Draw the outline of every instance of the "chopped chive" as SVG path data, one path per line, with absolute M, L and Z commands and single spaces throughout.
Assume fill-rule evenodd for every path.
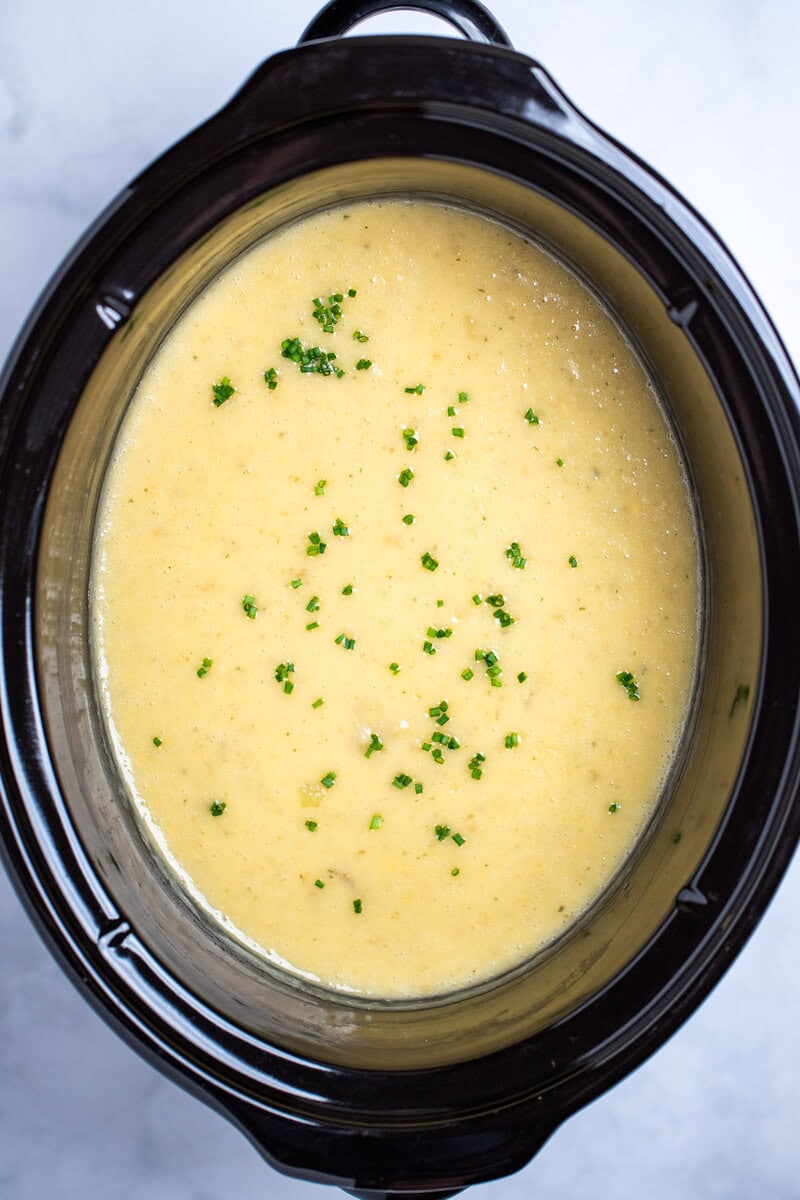
M 518 682 L 524 683 L 528 677 L 527 673 L 523 671 L 520 671 L 517 676 Z
M 415 516 L 409 513 L 403 516 L 402 519 L 403 523 L 409 526 L 413 524 L 415 520 Z
M 460 403 L 467 403 L 469 398 L 468 395 L 465 391 L 460 391 L 458 394 L 458 399 Z
M 575 555 L 569 555 L 568 562 L 571 568 L 577 568 L 578 564 L 578 561 Z
M 342 595 L 348 596 L 352 595 L 353 591 L 353 584 L 346 584 L 342 590 Z
M 311 631 L 319 627 L 320 625 L 319 621 L 314 621 L 305 625 L 306 631 Z
M 436 652 L 436 650 L 432 643 L 428 640 L 425 640 L 422 647 L 424 652 L 430 655 L 434 655 Z
M 316 709 L 323 705 L 323 698 L 319 698 L 313 702 L 311 706 L 312 708 Z
M 333 364 L 337 356 L 334 352 L 327 352 L 318 347 L 307 347 L 296 337 L 284 339 L 281 344 L 281 356 L 295 363 L 302 374 L 314 373 L 325 376 L 334 376 L 341 378 L 346 373 Z M 332 325 L 323 326 L 323 331 L 328 332 L 334 331 Z
M 302 580 L 298 578 L 293 580 L 292 579 L 290 586 L 295 590 L 301 586 L 302 586 Z
M 417 795 L 422 794 L 423 790 L 423 784 L 420 782 L 415 782 L 414 787 L 415 792 Z
M 456 413 L 455 407 L 451 405 L 447 409 L 447 417 L 455 417 Z
M 223 814 L 227 807 L 227 803 L 219 800 L 213 800 L 210 805 L 209 810 L 212 816 L 217 817 Z
M 426 551 L 421 557 L 421 562 L 424 568 L 432 572 L 438 568 L 439 562 Z
M 402 435 L 407 450 L 413 451 L 418 442 L 415 430 L 409 427 L 405 427 L 402 431 Z
M 368 760 L 374 752 L 381 751 L 384 747 L 377 734 L 373 733 L 370 733 L 370 743 L 365 752 L 364 758 L 365 756 Z
M 513 732 L 506 735 L 504 741 L 505 748 L 516 748 L 520 742 L 520 736 L 517 732 Z
M 211 385 L 212 395 L 212 401 L 215 406 L 219 407 L 236 392 L 228 376 L 224 376 L 218 383 Z
M 362 344 L 369 341 L 369 337 L 360 330 L 355 330 L 352 336 L 354 341 L 357 341 Z
M 310 819 L 305 821 L 305 827 L 308 831 L 313 832 L 318 829 L 318 821 Z
M 452 435 L 457 438 L 463 439 L 465 436 L 465 432 L 463 427 L 453 427 L 451 430 Z
M 505 628 L 516 622 L 515 619 L 507 612 L 501 608 L 495 610 L 493 614 L 495 618 L 499 621 L 501 627 Z
M 444 456 L 444 461 L 449 461 L 454 460 L 456 456 L 452 451 L 448 450 Z
M 357 290 L 353 288 L 349 288 L 347 293 L 350 298 L 354 298 L 357 294 Z
M 608 813 L 615 813 L 620 810 L 621 805 L 616 802 L 612 802 L 608 808 Z
M 333 534 L 340 537 L 345 537 L 350 535 L 350 529 L 338 516 L 332 528 Z
M 202 679 L 209 671 L 213 664 L 213 660 L 207 656 L 202 659 L 201 665 L 196 672 L 197 676 Z
M 353 909 L 355 914 L 362 914 L 362 900 L 359 898 L 353 900 Z
M 289 662 L 279 664 L 275 671 L 275 680 L 279 683 L 283 683 L 283 692 L 290 695 L 294 686 L 289 677 L 295 670 L 294 664 Z
M 323 881 L 319 879 L 316 879 L 314 885 L 316 887 L 321 890 L 326 886 Z
M 564 461 L 561 457 L 557 457 L 555 461 L 556 461 L 556 465 L 560 468 L 564 466 Z
M 404 391 L 407 394 L 413 394 L 422 395 L 425 389 L 423 383 L 419 383 L 415 386 L 405 387 Z
M 323 787 L 329 790 L 334 785 L 337 775 L 335 771 L 329 771 L 320 781 Z
M 383 817 L 379 814 L 374 814 L 371 819 L 369 825 L 369 830 L 376 830 L 380 828 Z
M 344 633 L 340 633 L 334 640 L 337 645 L 341 645 L 345 650 L 352 650 L 356 643 L 354 638 L 352 638 Z
M 460 870 L 457 866 L 451 870 L 451 876 L 455 877 L 459 875 L 460 874 Z
M 390 670 L 395 676 L 399 673 L 401 669 L 397 662 L 393 662 L 388 665 Z
M 452 840 L 460 847 L 465 843 L 466 839 L 459 833 L 452 834 Z
M 492 594 L 486 598 L 486 604 L 494 608 L 502 607 L 506 601 L 505 595 L 499 594 Z
M 279 378 L 278 373 L 274 367 L 271 367 L 264 372 L 264 380 L 267 384 L 269 390 L 272 391 L 276 390 Z
M 414 472 L 409 468 L 405 468 L 398 476 L 398 481 L 402 487 L 407 488 L 410 482 L 414 477 Z
M 314 488 L 314 494 L 318 496 L 324 495 L 326 485 L 327 481 L 323 479 L 320 479 Z
M 434 828 L 434 833 L 437 840 L 441 842 L 451 835 L 450 826 L 437 824 Z
M 162 743 L 162 739 L 155 735 L 152 739 L 152 743 L 156 748 L 161 747 Z
M 326 543 L 322 542 L 318 532 L 313 532 L 308 535 L 308 545 L 306 549 L 307 556 L 319 556 L 324 554 L 326 549 Z
M 477 593 L 472 596 L 473 605 L 474 603 L 477 607 L 482 604 L 482 597 Z
M 737 687 L 729 712 L 729 719 L 733 717 L 734 713 L 739 706 L 744 704 L 748 701 L 750 693 L 750 686 L 746 684 L 740 684 Z
M 412 778 L 405 774 L 397 774 L 392 781 L 392 785 L 400 789 L 404 789 L 412 783 Z
M 628 671 L 621 671 L 616 674 L 617 681 L 626 689 L 629 699 L 633 701 L 640 701 L 640 695 L 638 685 L 633 674 Z
M 471 668 L 467 667 L 461 674 L 461 677 L 466 681 L 472 680 L 474 673 Z
M 519 543 L 515 540 L 506 549 L 505 556 L 511 560 L 513 568 L 524 569 L 527 565 L 527 559 L 522 555 Z
M 310 599 L 306 606 L 306 611 L 310 613 L 316 612 L 320 610 L 319 597 L 315 595 L 310 598 Z
M 486 761 L 485 757 L 482 753 L 477 752 L 470 761 L 468 767 L 472 778 L 478 780 L 482 777 L 482 764 Z
M 529 407 L 524 414 L 524 419 L 531 425 L 537 425 L 540 423 L 538 417 L 535 413 L 533 409 Z
M 361 358 L 357 361 L 355 369 L 358 371 L 362 371 L 367 370 L 372 366 L 372 360 L 365 358 Z

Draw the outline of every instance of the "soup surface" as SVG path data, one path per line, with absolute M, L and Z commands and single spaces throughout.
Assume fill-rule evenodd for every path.
M 528 240 L 479 215 L 421 200 L 386 199 L 337 208 L 278 231 L 230 266 L 175 324 L 142 379 L 116 445 L 96 529 L 93 598 L 96 667 L 108 729 L 131 796 L 169 863 L 202 907 L 272 962 L 336 989 L 391 999 L 439 994 L 492 977 L 540 950 L 583 913 L 620 868 L 653 811 L 680 737 L 693 682 L 698 638 L 698 540 L 681 459 L 646 374 L 617 327 L 580 280 Z

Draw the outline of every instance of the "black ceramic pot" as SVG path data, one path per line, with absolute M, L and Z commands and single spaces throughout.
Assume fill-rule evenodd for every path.
M 277 1168 L 368 1195 L 423 1193 L 441 1196 L 521 1167 L 565 1118 L 629 1071 L 666 1039 L 709 991 L 753 929 L 783 873 L 798 838 L 798 700 L 800 645 L 794 633 L 799 580 L 800 388 L 780 342 L 744 277 L 711 231 L 666 184 L 578 113 L 538 64 L 512 51 L 491 17 L 472 0 L 421 0 L 417 7 L 441 13 L 473 41 L 414 37 L 336 38 L 357 19 L 393 5 L 386 0 L 334 0 L 296 48 L 265 63 L 224 110 L 148 169 L 115 201 L 63 267 L 35 311 L 4 373 L 0 403 L 0 573 L 2 584 L 2 839 L 8 866 L 33 917 L 63 964 L 107 1019 L 153 1062 L 237 1123 Z M 178 314 L 231 259 L 286 221 L 340 202 L 388 193 L 434 197 L 484 212 L 529 232 L 589 279 L 648 359 L 686 454 L 702 528 L 704 559 L 704 653 L 695 706 L 681 764 L 641 845 L 603 898 L 552 950 L 487 986 L 431 1003 L 385 1004 L 344 998 L 275 973 L 224 935 L 173 882 L 146 840 L 121 789 L 98 713 L 88 635 L 88 575 L 96 501 L 116 432 L 143 367 Z

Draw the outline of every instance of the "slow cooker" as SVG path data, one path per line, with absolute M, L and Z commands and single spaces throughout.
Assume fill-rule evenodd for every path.
M 797 699 L 800 656 L 793 634 L 798 577 L 798 383 L 785 352 L 746 280 L 711 231 L 667 185 L 579 114 L 539 65 L 511 50 L 491 15 L 471 1 L 427 4 L 472 38 L 338 38 L 354 21 L 388 4 L 335 1 L 308 29 L 298 48 L 267 61 L 222 112 L 140 176 L 96 225 L 47 291 L 5 370 L 1 415 L 2 446 L 3 842 L 12 875 L 39 926 L 94 1003 L 143 1053 L 236 1122 L 279 1168 L 366 1195 L 447 1194 L 522 1166 L 563 1120 L 651 1053 L 706 995 L 752 929 L 786 867 L 799 833 Z M 364 1004 L 297 988 L 225 942 L 176 887 L 147 848 L 113 771 L 95 703 L 87 631 L 87 576 L 95 504 L 115 435 L 137 379 L 174 317 L 237 254 L 287 221 L 356 196 L 429 195 L 490 213 L 532 233 L 585 273 L 648 355 L 688 458 L 702 521 L 706 562 L 705 649 L 701 692 L 683 773 L 662 803 L 658 824 L 602 905 L 558 950 L 496 986 L 435 1006 Z

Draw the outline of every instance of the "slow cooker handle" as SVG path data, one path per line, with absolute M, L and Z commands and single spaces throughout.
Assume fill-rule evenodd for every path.
M 380 13 L 399 10 L 416 11 L 437 16 L 450 23 L 469 40 L 512 48 L 509 38 L 490 12 L 477 0 L 392 0 L 330 0 L 307 27 L 299 39 L 300 43 L 320 39 L 338 37 L 366 18 Z

